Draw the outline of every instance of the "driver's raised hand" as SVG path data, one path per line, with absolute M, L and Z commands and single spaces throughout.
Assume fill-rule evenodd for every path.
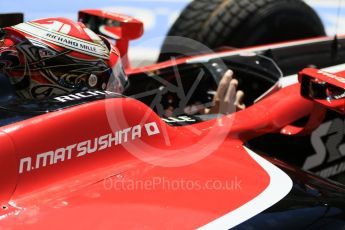
M 234 74 L 232 70 L 228 70 L 223 76 L 213 100 L 214 104 L 214 106 L 210 108 L 205 112 L 208 114 L 218 114 L 216 113 L 225 114 L 230 114 L 237 111 L 245 109 L 245 105 L 243 102 L 244 95 L 243 91 L 237 90 L 238 85 L 238 81 L 232 77 Z

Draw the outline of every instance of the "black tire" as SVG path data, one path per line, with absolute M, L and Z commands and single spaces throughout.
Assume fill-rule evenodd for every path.
M 182 56 L 177 53 L 171 53 L 171 48 L 167 47 L 169 36 L 177 36 L 186 37 L 197 41 L 213 49 L 223 46 L 240 47 L 271 43 L 289 40 L 321 36 L 325 36 L 325 29 L 319 17 L 314 10 L 301 0 L 194 0 L 185 8 L 168 33 L 167 38 L 163 44 L 160 56 L 158 61 L 163 61 L 175 56 Z

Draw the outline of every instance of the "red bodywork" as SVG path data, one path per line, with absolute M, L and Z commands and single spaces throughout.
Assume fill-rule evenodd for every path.
M 92 16 L 106 19 L 117 22 L 120 25 L 116 26 L 112 26 L 104 25 L 103 28 L 108 36 L 116 40 L 116 45 L 121 55 L 124 66 L 127 67 L 130 65 L 127 54 L 130 40 L 138 39 L 143 35 L 144 31 L 144 26 L 142 22 L 134 18 L 129 16 L 116 13 L 99 10 L 88 9 L 88 10 L 79 11 L 79 16 L 78 14 L 79 21 L 83 21 L 84 17 Z
M 158 228 L 173 226 L 177 228 L 193 228 L 200 227 L 244 205 L 266 189 L 270 182 L 270 176 L 244 149 L 242 145 L 246 139 L 269 132 L 278 132 L 286 125 L 310 113 L 313 103 L 299 96 L 299 85 L 294 85 L 280 91 L 246 110 L 214 120 L 195 125 L 183 127 L 171 127 L 166 124 L 145 105 L 133 99 L 111 99 L 100 101 L 45 115 L 1 128 L 2 156 L 7 165 L 1 168 L 1 185 L 2 194 L 1 199 L 4 205 L 15 204 L 6 210 L 2 210 L 2 226 L 30 229 L 44 228 L 54 221 L 56 229 L 73 225 L 90 228 L 107 229 L 147 226 Z M 19 159 L 31 156 L 34 160 L 38 153 L 42 153 L 87 140 L 112 132 L 107 115 L 107 104 L 111 104 L 114 114 L 123 114 L 124 120 L 114 126 L 119 130 L 141 124 L 146 112 L 151 113 L 143 123 L 156 122 L 162 133 L 151 137 L 144 135 L 138 140 L 101 151 L 27 172 L 19 173 Z M 242 190 L 211 190 L 199 191 L 178 189 L 171 190 L 160 187 L 130 191 L 113 187 L 118 180 L 152 181 L 156 178 L 164 178 L 168 181 L 181 180 L 199 181 L 202 186 L 208 181 L 215 180 L 226 182 L 240 177 Z M 177 167 L 164 167 L 155 165 L 154 161 L 172 162 L 182 160 L 187 156 L 198 154 L 206 150 L 213 152 L 199 161 L 185 166 Z M 129 151 L 135 145 L 148 145 L 147 151 L 141 148 L 142 155 L 152 156 L 149 162 L 145 162 Z M 215 143 L 203 143 L 202 139 L 213 131 L 217 129 L 217 133 L 212 133 Z M 176 150 L 175 154 L 167 155 L 163 151 Z M 300 109 L 291 111 L 292 106 Z M 165 136 L 169 138 L 169 143 L 165 140 Z
M 342 114 L 345 114 L 345 93 L 343 89 L 345 88 L 345 83 L 344 72 L 340 72 L 336 74 L 329 73 L 324 71 L 315 69 L 307 68 L 302 71 L 299 75 L 299 80 L 302 84 L 302 94 L 303 95 L 303 90 L 307 91 L 306 94 L 310 95 L 304 95 L 307 98 L 309 98 L 317 102 L 323 106 L 334 110 Z M 311 81 L 317 84 L 326 84 L 324 93 L 326 98 L 313 99 L 313 93 L 310 88 L 308 91 L 307 87 L 311 88 Z M 305 86 L 303 84 L 307 84 Z
M 300 96 L 300 84 L 293 84 L 274 93 L 245 110 L 226 116 L 197 124 L 179 127 L 169 126 L 146 105 L 135 99 L 123 98 L 113 98 L 89 103 L 39 116 L 0 128 L 0 201 L 3 207 L 0 211 L 0 229 L 41 229 L 45 228 L 56 229 L 68 228 L 85 229 L 174 228 L 179 229 L 223 227 L 233 227 L 270 207 L 281 199 L 291 190 L 292 181 L 281 171 L 243 146 L 247 140 L 266 133 L 281 132 L 289 134 L 293 122 L 310 114 L 315 108 L 315 103 Z M 254 200 L 270 191 L 272 185 L 281 187 L 282 193 L 272 194 L 261 205 L 249 206 Z M 100 143 L 100 138 L 118 132 L 125 133 L 124 139 L 113 145 L 105 142 Z M 156 69 L 173 64 L 167 62 L 144 68 L 127 70 L 131 73 Z M 222 217 L 235 216 L 238 210 L 247 210 L 240 218 L 228 219 L 228 225 L 221 225 Z M 90 149 L 95 148 L 95 138 L 99 149 L 84 154 L 75 147 L 89 144 Z M 281 183 L 263 166 L 262 161 L 282 177 Z M 133 134 L 134 127 L 140 127 L 141 133 Z M 47 153 L 46 162 L 38 155 Z M 188 62 L 189 58 L 177 60 L 178 63 Z M 231 188 L 223 186 L 231 181 Z M 140 183 L 130 187 L 131 182 Z M 316 118 L 313 123 L 322 122 Z M 128 39 L 141 35 L 134 34 Z M 91 14 L 100 12 L 86 11 Z

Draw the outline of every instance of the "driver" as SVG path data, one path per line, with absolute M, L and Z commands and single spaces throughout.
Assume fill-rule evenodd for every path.
M 74 22 L 68 19 L 62 18 L 47 18 L 19 24 L 12 27 L 7 27 L 3 29 L 3 37 L 0 42 L 0 69 L 9 79 L 17 95 L 22 98 L 33 99 L 40 99 L 55 95 L 59 95 L 83 90 L 92 89 L 104 90 L 110 86 L 117 93 L 123 94 L 128 79 L 124 73 L 119 54 L 116 48 L 104 37 L 97 35 L 83 24 L 79 22 Z M 239 110 L 244 109 L 245 105 L 242 103 L 244 95 L 242 91 L 237 91 L 238 82 L 233 77 L 233 72 L 229 69 L 224 75 L 214 97 L 214 106 L 207 109 L 203 109 L 205 114 L 217 113 L 228 114 L 234 111 L 234 106 Z

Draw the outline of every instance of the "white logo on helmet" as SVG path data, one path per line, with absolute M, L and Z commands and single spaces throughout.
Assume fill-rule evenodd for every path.
M 105 59 L 109 59 L 109 51 L 104 43 L 98 41 L 97 43 L 84 40 L 76 38 L 65 33 L 70 29 L 68 27 L 64 27 L 63 31 L 56 32 L 55 30 L 49 30 L 46 25 L 39 24 L 34 22 L 26 22 L 28 23 L 23 23 L 13 26 L 13 28 L 20 31 L 28 34 L 35 37 L 66 48 L 86 54 Z M 54 22 L 51 26 L 55 27 Z
M 92 74 L 91 74 L 88 80 L 88 83 L 90 87 L 95 87 L 97 84 L 98 83 L 98 79 L 96 75 Z

